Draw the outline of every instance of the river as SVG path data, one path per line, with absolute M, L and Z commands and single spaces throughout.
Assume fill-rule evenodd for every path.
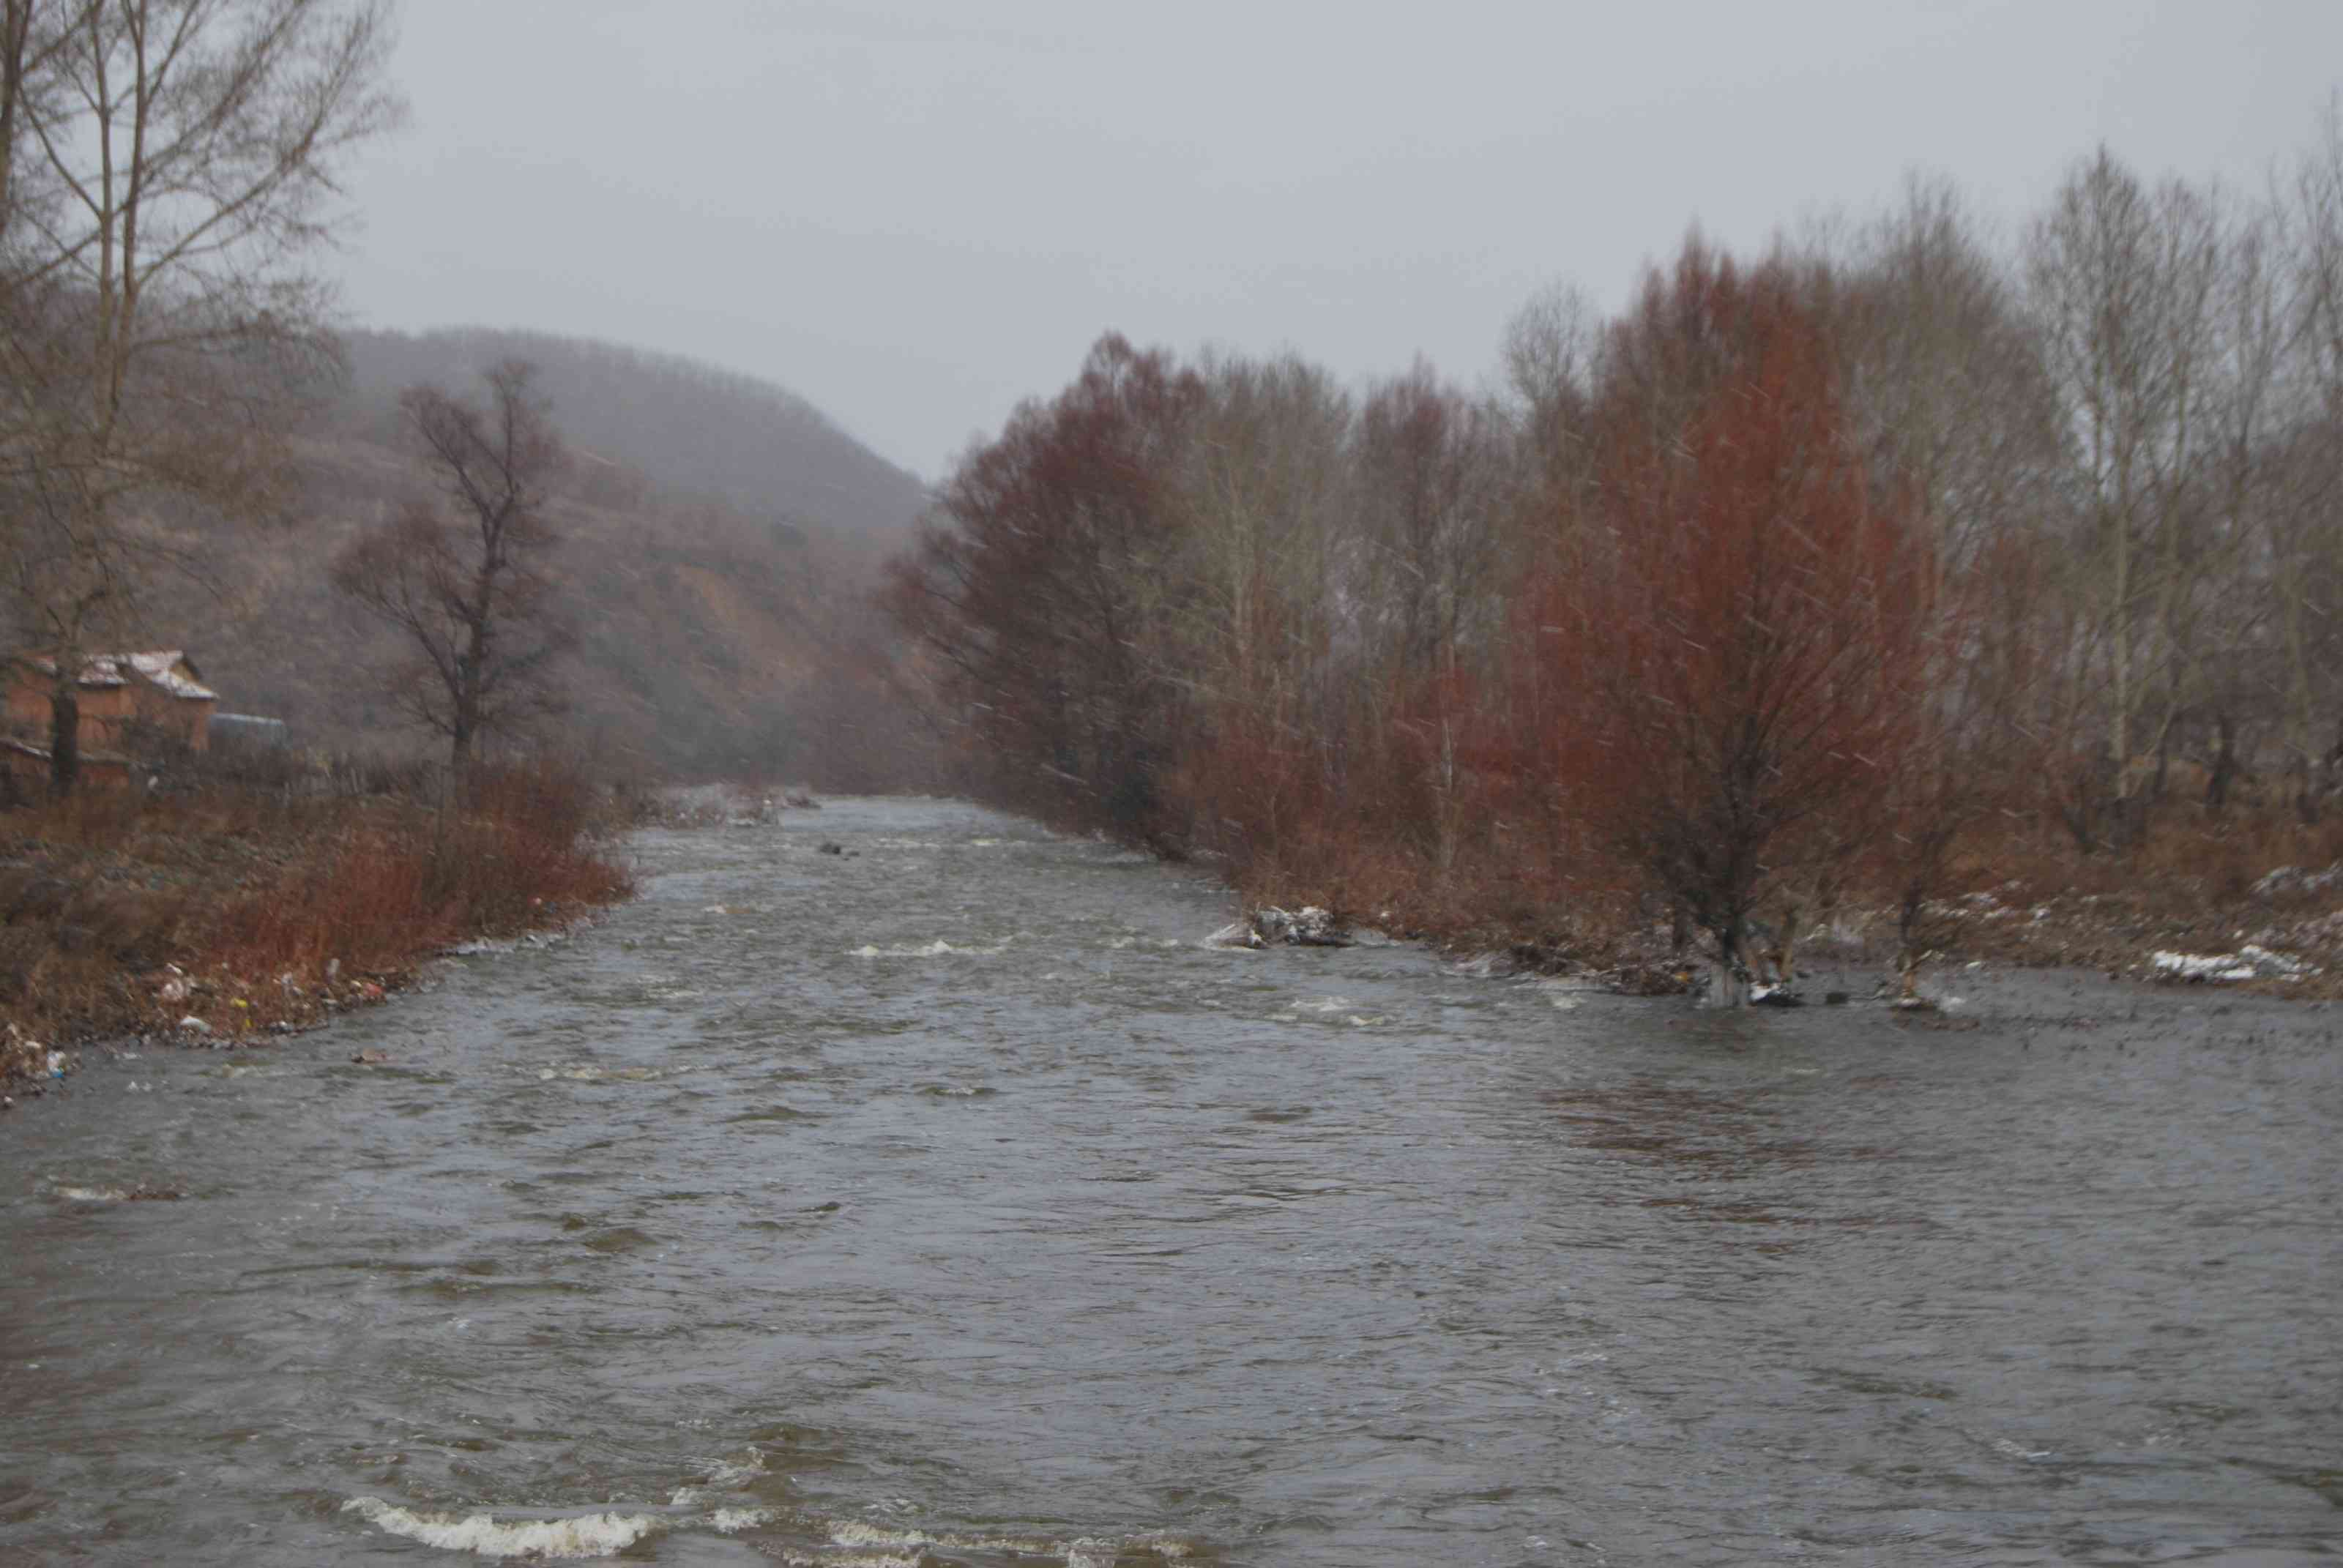
M 1922 1029 L 1865 1006 L 1722 1016 L 1458 968 L 1410 945 L 1226 953 L 1199 945 L 1229 915 L 1226 894 L 1190 874 L 956 802 L 870 799 L 755 827 L 641 836 L 641 899 L 560 944 L 453 960 L 426 990 L 266 1049 L 93 1057 L 65 1094 L 0 1123 L 0 1560 L 10 1563 L 431 1564 L 535 1552 L 662 1563 L 970 1564 L 2295 1563 L 2343 1556 L 2342 1011 L 2065 977 L 1954 975 L 1963 1005 Z

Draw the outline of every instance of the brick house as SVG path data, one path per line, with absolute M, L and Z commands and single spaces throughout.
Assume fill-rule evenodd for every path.
M 77 682 L 80 718 L 79 746 L 83 767 L 96 779 L 127 777 L 130 754 L 157 744 L 202 751 L 208 748 L 208 719 L 217 702 L 217 695 L 201 683 L 200 670 L 182 650 L 94 655 L 86 660 Z M 19 774 L 45 773 L 50 718 L 50 689 L 56 668 L 53 659 L 38 658 L 14 664 L 9 669 L 5 705 L 5 746 L 0 746 L 0 761 Z

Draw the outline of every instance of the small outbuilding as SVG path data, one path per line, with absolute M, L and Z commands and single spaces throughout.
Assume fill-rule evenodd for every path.
M 182 649 L 93 655 L 85 660 L 76 682 L 81 720 L 79 742 L 85 761 L 97 753 L 131 753 L 155 742 L 197 751 L 209 748 L 209 722 L 218 695 L 202 684 L 200 669 Z M 37 657 L 11 665 L 5 706 L 8 733 L 19 742 L 35 745 L 46 741 L 50 722 L 50 691 L 58 668 L 53 658 Z

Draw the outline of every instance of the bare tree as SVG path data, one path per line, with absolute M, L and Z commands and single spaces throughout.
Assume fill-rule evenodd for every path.
M 2114 839 L 2127 841 L 2138 829 L 2135 752 L 2159 749 L 2174 711 L 2171 697 L 2194 677 L 2192 634 L 2200 582 L 2187 568 L 2202 535 L 2194 526 L 2207 458 L 2224 225 L 2219 200 L 2171 181 L 2151 192 L 2103 149 L 2072 174 L 2031 236 L 2026 263 L 2029 288 L 2048 368 L 2064 403 L 2074 448 L 2073 482 L 2082 513 L 2084 555 L 2091 563 L 2092 637 L 2106 675 L 2107 739 L 2097 781 L 2087 784 L 2075 803 L 2077 835 L 2087 844 L 2097 836 L 2090 825 L 2101 805 L 2110 811 Z
M 411 387 L 401 398 L 402 411 L 445 487 L 443 502 L 415 502 L 395 519 L 359 537 L 337 559 L 334 586 L 398 634 L 410 656 L 392 672 L 392 696 L 405 713 L 449 740 L 451 767 L 465 769 L 482 737 L 508 730 L 559 707 L 551 667 L 570 640 L 542 561 L 557 540 L 545 515 L 549 483 L 565 459 L 544 403 L 531 393 L 532 367 L 508 360 L 486 374 L 491 401 L 485 408 L 430 387 Z
M 148 522 L 165 496 L 228 513 L 257 507 L 286 467 L 280 438 L 303 372 L 331 361 L 325 286 L 300 265 L 337 226 L 337 171 L 353 147 L 392 126 L 402 108 L 383 85 L 391 35 L 387 0 L 8 0 L 0 22 L 7 307 L 1 349 L 0 471 L 12 489 L 8 536 L 9 656 L 53 672 L 52 785 L 61 792 L 74 784 L 77 715 L 72 691 L 97 636 L 129 629 L 141 576 L 172 557 Z

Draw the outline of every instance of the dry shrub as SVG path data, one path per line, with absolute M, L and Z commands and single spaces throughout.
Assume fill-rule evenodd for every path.
M 447 806 L 437 811 L 413 805 L 380 812 L 333 837 L 318 839 L 272 884 L 249 891 L 225 913 L 216 942 L 223 962 L 241 972 L 317 971 L 334 959 L 366 971 L 402 969 L 421 953 L 471 935 L 508 935 L 627 895 L 632 886 L 627 871 L 598 851 L 604 807 L 583 776 L 548 763 L 478 769 Z
M 603 795 L 578 770 L 541 762 L 483 770 L 443 804 L 412 792 L 356 799 L 312 778 L 299 789 L 216 787 L 180 796 L 97 795 L 8 815 L 9 859 L 0 865 L 0 1017 L 46 1040 L 149 1029 L 192 1011 L 226 1032 L 315 1017 L 327 1001 L 404 972 L 429 952 L 474 935 L 506 935 L 561 921 L 630 891 L 628 873 L 602 851 L 609 829 Z M 166 996 L 173 967 L 184 977 Z

